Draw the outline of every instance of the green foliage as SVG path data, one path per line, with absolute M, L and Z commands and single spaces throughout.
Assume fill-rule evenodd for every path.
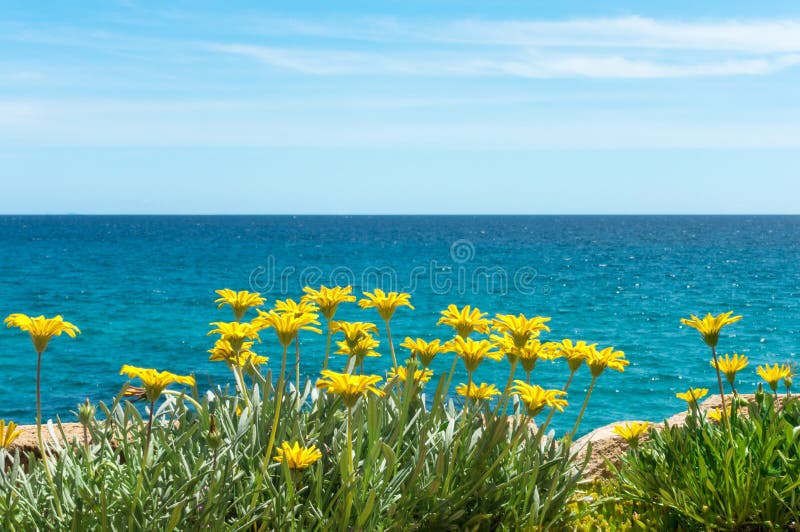
M 687 425 L 682 427 L 669 427 L 653 433 L 651 440 L 625 457 L 620 470 L 619 497 L 664 510 L 663 527 L 691 530 L 784 530 L 800 522 L 800 409 L 797 400 L 790 400 L 780 407 L 776 407 L 772 396 L 762 394 L 747 406 L 747 415 L 734 411 L 730 419 L 731 434 L 722 424 L 711 423 L 703 417 L 690 416 Z
M 664 512 L 652 505 L 629 499 L 624 499 L 619 496 L 620 487 L 618 480 L 612 479 L 582 485 L 575 495 L 575 499 L 571 504 L 571 509 L 576 516 L 572 526 L 578 532 L 589 532 L 611 530 L 625 532 L 645 532 L 655 530 L 677 530 L 676 524 L 666 522 Z
M 346 412 L 339 399 L 306 386 L 299 411 L 294 393 L 285 393 L 275 442 L 300 440 L 301 445 L 315 444 L 324 457 L 306 470 L 293 470 L 265 455 L 275 409 L 270 377 L 254 374 L 248 388 L 249 406 L 239 395 L 220 390 L 201 396 L 188 397 L 168 390 L 154 414 L 150 451 L 144 452 L 148 419 L 133 404 L 119 396 L 110 406 L 99 405 L 99 417 L 89 418 L 90 445 L 80 441 L 54 451 L 56 459 L 50 460 L 54 489 L 47 480 L 43 462 L 30 454 L 27 466 L 14 461 L 0 477 L 0 518 L 7 530 L 150 530 L 321 529 L 408 530 L 505 529 L 563 527 L 571 517 L 567 507 L 580 475 L 580 465 L 572 463 L 567 445 L 539 433 L 519 415 L 512 427 L 505 416 L 495 416 L 488 406 L 470 408 L 468 415 L 446 398 L 442 377 L 429 406 L 413 382 L 392 381 L 385 387 L 386 396 L 362 398 L 352 410 L 355 485 L 348 484 Z M 344 508 L 351 493 L 352 512 Z

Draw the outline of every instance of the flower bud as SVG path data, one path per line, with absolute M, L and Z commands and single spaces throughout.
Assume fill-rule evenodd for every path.
M 209 429 L 206 437 L 208 446 L 213 450 L 217 450 L 221 446 L 222 442 L 222 437 L 216 426 L 215 419 L 213 415 L 211 415 Z
M 95 417 L 96 408 L 92 405 L 87 397 L 84 403 L 78 406 L 78 419 L 80 423 L 84 426 L 88 427 L 94 419 Z
M 755 394 L 755 398 L 756 402 L 760 403 L 763 401 L 764 397 L 764 393 L 762 383 L 758 382 L 757 389 Z

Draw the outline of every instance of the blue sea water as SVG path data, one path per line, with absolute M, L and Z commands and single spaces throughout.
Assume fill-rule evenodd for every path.
M 599 379 L 580 433 L 622 418 L 659 420 L 685 407 L 673 394 L 694 385 L 713 389 L 717 382 L 709 363 L 710 354 L 695 331 L 680 324 L 679 319 L 690 314 L 734 310 L 745 319 L 725 329 L 719 344 L 720 353 L 745 353 L 752 362 L 740 375 L 739 387 L 746 391 L 755 387 L 757 363 L 797 361 L 800 313 L 800 216 L 83 216 L 1 216 L 0 221 L 0 313 L 61 314 L 83 330 L 78 339 L 54 338 L 43 358 L 43 415 L 47 418 L 75 419 L 70 413 L 84 399 L 109 401 L 127 379 L 117 374 L 123 363 L 195 374 L 201 388 L 231 382 L 224 364 L 208 362 L 209 322 L 232 319 L 229 310 L 215 308 L 215 288 L 261 290 L 269 300 L 300 296 L 302 285 L 353 284 L 357 291 L 379 287 L 411 292 L 415 311 L 400 307 L 391 325 L 396 345 L 406 336 L 450 338 L 451 330 L 435 326 L 439 311 L 450 303 L 475 305 L 485 312 L 551 316 L 552 332 L 543 339 L 582 339 L 623 350 L 632 364 L 622 374 L 610 370 Z M 34 422 L 36 358 L 27 335 L 15 329 L 0 331 L 0 417 L 23 423 Z M 311 333 L 302 336 L 302 373 L 315 378 L 324 354 L 324 339 Z M 584 367 L 570 389 L 571 408 L 554 420 L 559 432 L 571 427 L 590 379 Z M 564 362 L 539 363 L 533 380 L 547 387 L 561 387 L 567 375 Z M 486 362 L 479 369 L 477 379 L 503 385 L 509 373 L 506 363 Z M 342 307 L 337 318 L 378 321 L 375 312 L 352 305 Z M 256 351 L 277 361 L 280 355 L 274 336 L 268 331 Z M 368 371 L 383 372 L 390 361 L 382 332 L 384 358 L 367 360 Z M 449 369 L 450 355 L 436 363 L 436 370 Z

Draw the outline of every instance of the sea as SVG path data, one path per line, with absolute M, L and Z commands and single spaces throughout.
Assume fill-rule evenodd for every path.
M 0 216 L 0 318 L 12 313 L 60 315 L 82 329 L 78 338 L 55 337 L 42 357 L 42 405 L 44 418 L 74 421 L 78 402 L 111 402 L 128 378 L 118 374 L 123 363 L 195 376 L 201 391 L 233 382 L 224 364 L 207 360 L 215 338 L 207 335 L 211 322 L 232 320 L 231 310 L 215 306 L 216 288 L 261 291 L 269 305 L 276 299 L 299 298 L 305 285 L 352 285 L 356 294 L 376 288 L 409 292 L 415 309 L 399 308 L 390 325 L 400 359 L 408 354 L 399 344 L 406 336 L 449 339 L 453 330 L 435 323 L 448 304 L 472 305 L 489 314 L 509 313 L 552 317 L 550 333 L 542 333 L 542 340 L 583 340 L 624 351 L 630 364 L 623 373 L 608 370 L 599 378 L 578 434 L 620 420 L 662 420 L 686 407 L 674 394 L 692 387 L 716 388 L 709 351 L 695 330 L 680 324 L 681 317 L 733 310 L 744 319 L 722 330 L 719 353 L 741 353 L 751 360 L 736 384 L 743 393 L 756 389 L 759 363 L 797 363 L 800 340 L 800 216 L 85 216 Z M 34 422 L 36 357 L 28 336 L 17 329 L 0 329 L 0 418 L 22 424 Z M 342 304 L 337 318 L 379 323 L 382 358 L 367 359 L 366 371 L 382 375 L 391 365 L 385 332 L 375 310 Z M 301 334 L 301 371 L 305 379 L 317 379 L 324 355 L 324 337 L 310 332 Z M 553 418 L 557 433 L 572 428 L 591 378 L 584 366 L 569 389 L 569 409 Z M 532 381 L 548 388 L 561 388 L 568 374 L 564 361 L 538 363 Z M 503 386 L 510 370 L 506 361 L 482 363 L 475 380 Z M 271 358 L 270 367 L 277 370 L 281 352 L 273 333 L 265 330 L 255 352 Z M 434 361 L 437 374 L 450 368 L 451 354 Z M 344 367 L 345 358 L 335 354 L 332 367 Z M 467 380 L 462 364 L 454 381 Z

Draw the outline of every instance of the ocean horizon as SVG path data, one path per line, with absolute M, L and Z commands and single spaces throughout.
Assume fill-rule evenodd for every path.
M 356 294 L 376 288 L 409 292 L 415 311 L 400 307 L 391 324 L 399 359 L 407 354 L 399 345 L 406 336 L 449 339 L 453 331 L 434 325 L 448 304 L 477 306 L 484 312 L 549 316 L 551 332 L 542 334 L 542 340 L 584 340 L 624 351 L 631 364 L 624 373 L 608 371 L 599 379 L 580 432 L 625 419 L 661 420 L 686 407 L 674 394 L 693 386 L 714 389 L 717 380 L 709 364 L 710 353 L 696 331 L 680 324 L 680 317 L 732 310 L 745 318 L 723 331 L 718 352 L 750 356 L 750 365 L 739 374 L 738 389 L 750 393 L 760 379 L 754 374 L 757 364 L 796 362 L 800 327 L 800 216 L 760 215 L 129 215 L 0 215 L 0 313 L 60 314 L 83 330 L 78 339 L 54 338 L 42 360 L 43 417 L 74 421 L 72 412 L 83 399 L 110 402 L 127 380 L 118 373 L 123 363 L 195 375 L 200 389 L 233 382 L 225 365 L 208 361 L 209 322 L 232 320 L 229 309 L 216 309 L 214 290 L 225 288 L 263 292 L 269 307 L 276 299 L 299 298 L 305 285 L 351 284 Z M 36 357 L 26 334 L 5 328 L 0 335 L 1 417 L 25 424 L 34 422 Z M 343 305 L 336 318 L 378 322 L 383 357 L 366 361 L 367 372 L 382 374 L 391 366 L 386 336 L 376 312 Z M 301 334 L 302 376 L 315 380 L 324 356 L 324 336 Z M 582 368 L 570 390 L 570 408 L 553 420 L 557 432 L 571 428 L 589 382 L 588 369 Z M 538 363 L 532 381 L 547 387 L 562 387 L 568 374 L 563 361 Z M 475 379 L 503 386 L 508 376 L 508 363 L 485 362 Z M 265 331 L 255 352 L 270 358 L 274 370 L 281 354 L 273 333 Z M 451 354 L 434 362 L 436 373 L 449 369 Z M 334 354 L 333 369 L 344 365 L 344 358 Z M 467 377 L 460 364 L 455 383 Z

